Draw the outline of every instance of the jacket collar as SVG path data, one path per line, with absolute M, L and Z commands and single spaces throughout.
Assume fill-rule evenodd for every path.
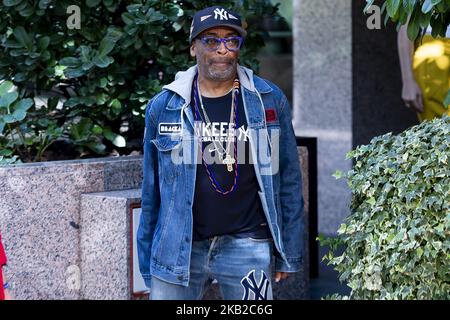
M 174 97 L 173 95 L 168 104 L 168 109 L 179 109 L 183 106 L 181 105 L 190 103 L 191 97 L 192 83 L 197 71 L 197 64 L 188 69 L 177 73 L 173 82 L 167 85 L 162 88 L 175 92 L 185 100 L 175 104 Z M 262 79 L 254 75 L 252 70 L 238 64 L 237 71 L 240 82 L 243 87 L 250 91 L 255 92 L 255 89 L 262 93 L 266 93 L 272 91 L 272 88 Z

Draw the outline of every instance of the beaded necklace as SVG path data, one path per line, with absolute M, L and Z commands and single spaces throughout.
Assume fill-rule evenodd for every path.
M 226 195 L 232 192 L 236 189 L 238 178 L 237 151 L 237 144 L 234 140 L 236 140 L 235 128 L 232 128 L 233 132 L 234 157 L 232 159 L 228 152 L 229 148 L 228 149 L 229 144 L 227 142 L 226 154 L 226 158 L 221 160 L 227 167 L 229 172 L 232 167 L 234 163 L 234 181 L 232 187 L 226 191 L 223 189 L 217 181 L 214 174 L 210 168 L 210 166 L 205 160 L 203 147 L 202 142 L 199 138 L 199 143 L 202 156 L 202 161 L 204 165 L 210 181 L 215 191 L 223 195 Z M 194 86 L 194 113 L 195 121 L 203 121 L 199 111 L 199 101 L 201 99 L 198 86 L 198 72 L 195 77 L 193 82 Z M 234 124 L 237 124 L 237 109 L 239 89 L 239 82 L 238 78 L 235 78 L 233 86 L 233 93 L 231 109 L 231 115 L 234 114 L 233 121 Z M 203 107 L 203 113 L 206 119 L 206 123 L 210 122 Z M 230 135 L 228 135 L 228 139 L 232 139 Z M 216 153 L 218 150 L 216 147 Z

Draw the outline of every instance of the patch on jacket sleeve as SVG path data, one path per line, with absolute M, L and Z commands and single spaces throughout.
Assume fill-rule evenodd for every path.
M 159 125 L 158 132 L 163 135 L 166 134 L 177 134 L 181 132 L 181 123 L 160 123 Z
M 276 111 L 274 108 L 269 108 L 265 110 L 266 121 L 269 122 L 275 122 L 277 120 L 277 116 Z

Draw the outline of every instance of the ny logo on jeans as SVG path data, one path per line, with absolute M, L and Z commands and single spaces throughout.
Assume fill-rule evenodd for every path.
M 267 295 L 269 287 L 269 281 L 264 271 L 261 270 L 262 275 L 261 276 L 261 281 L 257 284 L 255 277 L 255 270 L 253 270 L 241 280 L 241 284 L 244 288 L 245 291 L 242 300 L 267 300 Z M 251 295 L 252 297 L 254 299 L 251 299 Z

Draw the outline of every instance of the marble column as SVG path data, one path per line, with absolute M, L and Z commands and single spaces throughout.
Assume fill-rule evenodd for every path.
M 294 39 L 294 82 L 293 111 L 295 132 L 297 136 L 317 137 L 318 141 L 318 223 L 319 233 L 330 234 L 335 234 L 344 217 L 349 214 L 350 192 L 344 180 L 337 180 L 331 175 L 337 170 L 348 171 L 351 167 L 351 162 L 345 159 L 346 153 L 352 149 L 352 7 L 351 0 L 296 0 L 294 4 L 293 31 Z

